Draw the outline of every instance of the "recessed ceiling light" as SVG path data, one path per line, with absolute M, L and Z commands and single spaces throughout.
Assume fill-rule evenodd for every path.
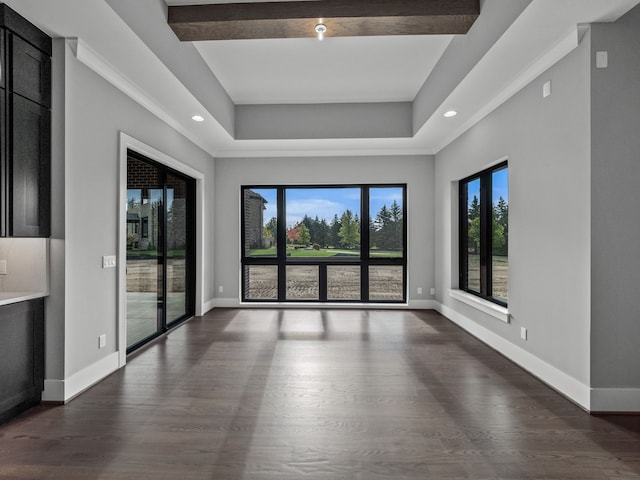
M 450 110 L 444 113 L 444 117 L 449 118 L 455 117 L 456 116 L 458 112 L 454 110 Z
M 327 26 L 321 22 L 316 25 L 314 29 L 317 35 L 319 40 L 322 40 L 327 30 Z
M 198 122 L 203 122 L 205 118 L 200 115 L 194 115 L 191 117 L 193 121 Z

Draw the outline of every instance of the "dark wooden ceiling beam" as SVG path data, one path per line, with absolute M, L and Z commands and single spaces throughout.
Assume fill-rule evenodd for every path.
M 299 1 L 168 6 L 168 23 L 181 41 L 280 38 L 297 38 L 316 37 L 314 28 L 321 20 L 327 27 L 326 37 L 347 36 L 462 34 L 470 29 L 480 12 L 479 0 L 329 0 Z

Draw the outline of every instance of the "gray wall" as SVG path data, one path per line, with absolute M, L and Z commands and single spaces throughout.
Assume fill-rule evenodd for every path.
M 337 138 L 407 138 L 412 136 L 412 103 L 408 102 L 391 103 L 333 104 L 283 105 L 236 105 L 236 138 L 241 140 L 262 139 L 314 139 Z
M 47 309 L 47 379 L 65 379 L 116 351 L 117 333 L 117 269 L 101 269 L 101 256 L 116 254 L 118 245 L 119 149 L 119 131 L 123 132 L 204 173 L 208 186 L 205 196 L 205 205 L 214 205 L 213 186 L 214 163 L 211 157 L 75 59 L 72 50 L 62 41 L 57 41 L 54 61 L 56 84 L 54 88 L 57 111 L 54 123 L 54 157 L 53 222 L 52 258 L 51 297 L 47 303 L 56 307 Z M 203 261 L 205 282 L 204 302 L 213 298 L 213 257 L 206 252 Z M 206 244 L 210 247 L 213 237 L 213 221 L 204 224 Z M 98 335 L 107 333 L 107 348 L 98 350 Z M 65 352 L 64 359 L 60 358 L 60 351 Z
M 590 290 L 590 178 L 589 39 L 587 35 L 579 47 L 462 136 L 436 155 L 435 245 L 437 298 L 442 304 L 507 341 L 518 346 L 585 385 L 589 385 Z M 506 324 L 450 297 L 447 290 L 458 286 L 457 231 L 457 181 L 480 170 L 504 157 L 508 157 L 510 194 L 509 311 L 512 316 L 510 324 Z M 552 81 L 552 95 L 543 100 L 542 88 L 547 79 Z M 520 340 L 521 326 L 528 328 L 529 341 Z
M 215 248 L 215 286 L 222 285 L 225 291 L 217 297 L 233 302 L 239 300 L 240 261 L 240 185 L 246 185 L 366 183 L 407 183 L 407 189 L 409 296 L 410 300 L 430 300 L 429 289 L 434 285 L 433 228 L 434 158 L 426 156 L 404 157 L 341 157 L 319 158 L 279 158 L 215 159 L 215 221 L 216 225 Z M 423 287 L 423 294 L 418 296 L 415 292 L 417 287 Z
M 597 24 L 592 26 L 592 54 L 594 59 L 596 51 L 608 51 L 610 66 L 606 69 L 592 69 L 592 227 L 591 231 L 592 253 L 592 338 L 592 386 L 596 388 L 640 388 L 640 313 L 638 307 L 638 299 L 640 292 L 640 257 L 638 250 L 640 239 L 640 54 L 640 7 L 637 7 L 615 24 Z

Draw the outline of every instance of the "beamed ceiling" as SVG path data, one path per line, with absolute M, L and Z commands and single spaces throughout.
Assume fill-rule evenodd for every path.
M 67 38 L 66 61 L 72 82 L 80 75 L 98 75 L 215 157 L 435 154 L 532 82 L 544 82 L 548 69 L 579 46 L 585 30 L 584 24 L 615 21 L 640 2 L 636 0 L 283 0 L 250 0 L 241 5 L 232 0 L 2 0 L 53 37 Z M 322 18 L 328 29 L 324 41 L 314 38 L 313 27 Z M 444 119 L 445 110 L 456 109 L 458 116 Z M 199 114 L 205 122 L 195 123 L 191 116 Z
M 320 22 L 327 27 L 325 37 L 361 36 L 422 35 L 466 34 L 480 14 L 480 0 L 317 0 L 312 1 L 263 2 L 257 3 L 235 3 L 168 6 L 168 23 L 181 41 L 196 41 L 242 39 L 307 38 L 317 36 L 314 27 Z

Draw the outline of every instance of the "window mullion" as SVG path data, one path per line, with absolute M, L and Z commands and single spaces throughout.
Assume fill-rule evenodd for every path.
M 484 219 L 486 227 L 486 231 L 485 246 L 487 267 L 486 270 L 486 297 L 493 297 L 492 263 L 493 259 L 493 186 L 492 184 L 493 172 L 488 172 L 485 177 L 486 189 L 486 196 L 484 201 L 485 207 L 485 215 Z
M 480 292 L 482 296 L 489 297 L 490 274 L 489 262 L 489 249 L 491 234 L 487 219 L 489 215 L 487 198 L 491 196 L 489 180 L 487 175 L 483 175 L 480 179 Z
M 286 300 L 286 231 L 285 192 L 284 187 L 277 187 L 277 250 L 278 272 L 278 299 L 281 303 Z
M 468 184 L 465 183 L 460 185 L 459 198 L 459 273 L 459 288 L 464 289 L 468 289 Z

